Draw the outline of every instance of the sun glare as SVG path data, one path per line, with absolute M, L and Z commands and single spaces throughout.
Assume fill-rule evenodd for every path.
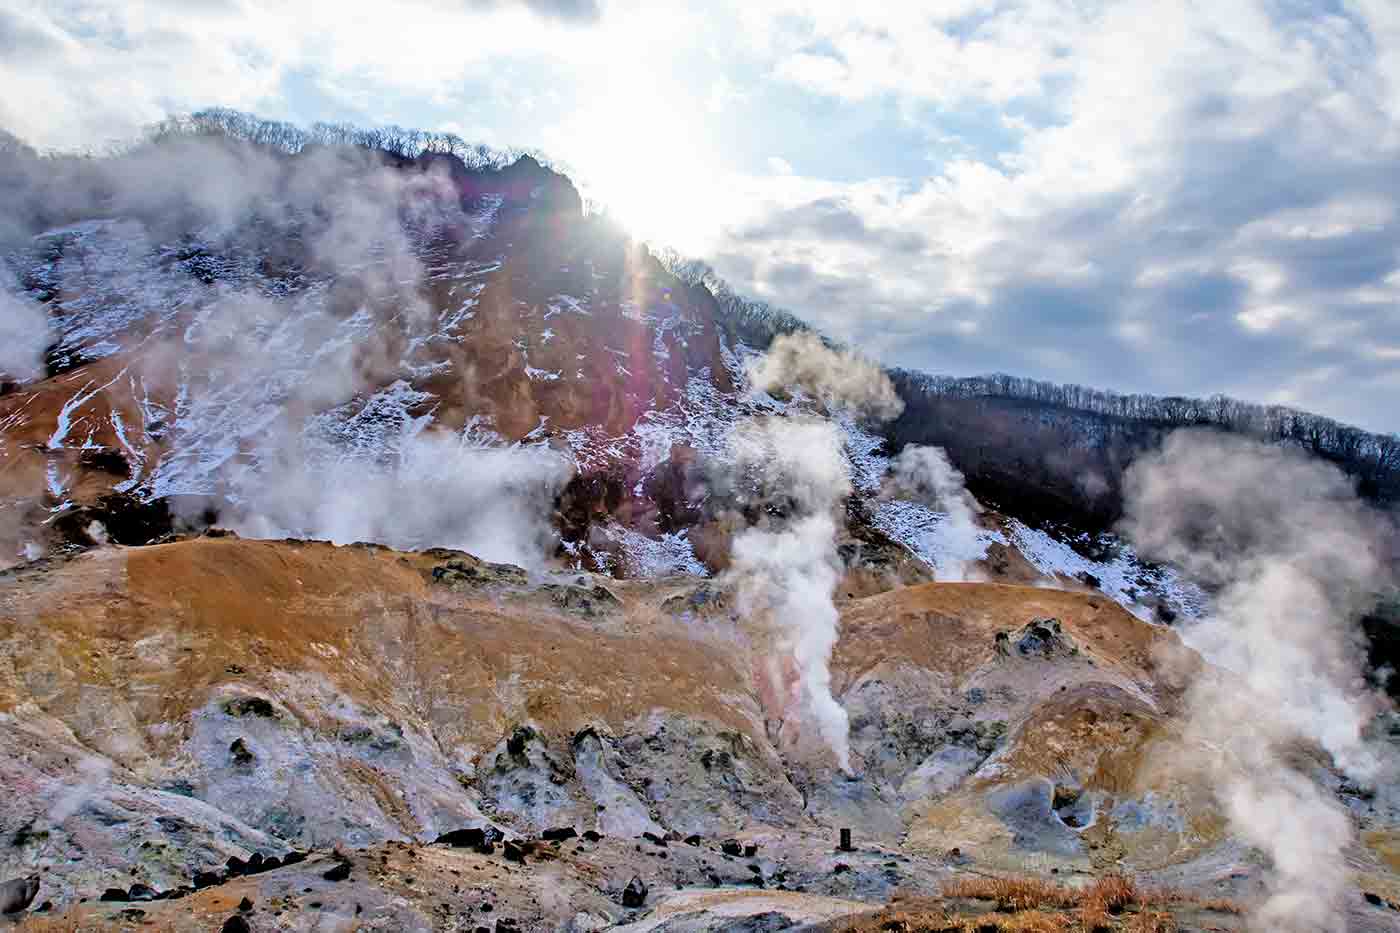
M 611 94 L 575 118 L 564 146 L 569 164 L 576 172 L 585 197 L 605 210 L 634 237 L 691 254 L 699 254 L 714 242 L 726 215 L 728 195 L 725 174 L 707 144 L 672 103 L 640 97 Z

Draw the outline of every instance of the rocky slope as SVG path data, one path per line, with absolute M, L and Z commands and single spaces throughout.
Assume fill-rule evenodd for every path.
M 992 584 L 925 584 L 846 601 L 833 665 L 836 695 L 851 715 L 852 775 L 789 756 L 768 730 L 758 679 L 762 638 L 715 583 L 688 576 L 625 582 L 582 573 L 530 574 L 458 553 L 218 536 L 138 548 L 108 546 L 6 572 L 0 590 L 0 828 L 0 875 L 40 875 L 39 903 L 83 929 L 134 917 L 171 929 L 205 929 L 248 896 L 254 928 L 473 929 L 507 917 L 522 929 L 595 928 L 622 922 L 689 930 L 763 914 L 804 922 L 861 914 L 897 896 L 934 895 L 952 878 L 1032 870 L 1070 880 L 1120 872 L 1210 898 L 1252 898 L 1261 865 L 1226 833 L 1208 790 L 1173 769 L 1181 684 L 1201 663 L 1168 629 L 1141 621 L 1101 595 Z M 1394 928 L 1396 803 L 1392 789 L 1347 799 L 1366 831 L 1354 860 L 1356 929 Z M 210 885 L 178 900 L 97 902 L 107 889 L 178 891 Z M 430 846 L 446 833 L 481 828 L 493 851 Z M 229 876 L 225 863 L 259 857 L 279 860 L 274 870 Z M 840 827 L 853 828 L 857 852 L 834 851 Z M 650 893 L 638 904 L 624 892 L 635 875 Z M 343 859 L 351 865 L 347 881 L 322 878 Z
M 0 415 L 0 883 L 0 901 L 40 886 L 24 922 L 38 928 L 408 929 L 842 929 L 1233 929 L 1268 886 L 1267 862 L 1235 831 L 1217 784 L 1242 766 L 1201 731 L 1189 687 L 1228 682 L 1163 623 L 1199 620 L 1209 596 L 1171 567 L 1146 564 L 1115 538 L 1044 531 L 961 497 L 926 497 L 856 411 L 794 384 L 760 390 L 753 358 L 706 289 L 687 286 L 605 221 L 585 215 L 569 182 L 531 160 L 473 169 L 452 157 L 309 147 L 293 155 L 223 139 L 175 139 L 43 181 L 44 222 L 4 239 L 8 307 L 42 308 L 52 328 L 40 371 L 3 380 Z M 1341 885 L 1351 929 L 1393 929 L 1399 916 L 1400 789 L 1345 780 L 1318 747 L 1294 738 L 1269 764 L 1319 785 L 1355 832 Z M 849 769 L 785 705 L 810 686 L 788 637 L 836 640 L 819 684 L 849 724 Z M 771 449 L 785 473 L 775 486 L 763 459 L 735 455 L 745 430 L 816 425 L 832 450 Z M 974 885 L 1025 873 L 1069 886 L 1028 897 Z M 1400 723 L 1376 711 L 1367 746 L 1394 756 Z M 1129 876 L 1139 888 L 1095 920 L 1100 888 Z M 208 181 L 243 178 L 236 192 Z
M 142 543 L 219 517 L 247 534 L 376 540 L 405 547 L 452 545 L 523 564 L 538 549 L 582 569 L 623 577 L 723 569 L 730 531 L 712 497 L 713 463 L 726 459 L 729 433 L 745 417 L 786 413 L 792 402 L 746 391 L 744 364 L 756 352 L 735 339 L 709 291 L 684 284 L 607 222 L 585 215 L 569 181 L 526 157 L 505 168 L 469 168 L 453 156 L 426 154 L 414 160 L 360 150 L 310 148 L 291 155 L 226 139 L 171 139 L 89 170 L 100 175 L 27 182 L 57 206 L 3 250 L 17 301 L 41 303 L 52 325 L 44 379 L 6 383 L 0 399 L 0 562 L 15 563 L 72 543 Z M 842 420 L 856 493 L 845 552 L 860 572 L 854 590 L 930 579 L 950 553 L 939 512 L 881 491 L 888 464 L 877 438 L 848 416 Z M 1164 571 L 1139 565 L 1121 545 L 1059 540 L 1007 518 L 987 516 L 984 542 L 988 575 L 1022 583 L 1040 577 L 1096 586 L 1143 614 L 1194 614 L 1200 597 Z M 433 514 L 399 515 L 403 499 L 470 501 L 459 527 L 498 500 L 542 501 L 535 539 L 512 547 L 496 534 L 447 535 Z M 202 181 L 211 164 L 246 180 L 237 195 Z M 159 196 L 131 182 L 145 172 L 170 179 Z M 67 190 L 101 190 L 73 200 Z

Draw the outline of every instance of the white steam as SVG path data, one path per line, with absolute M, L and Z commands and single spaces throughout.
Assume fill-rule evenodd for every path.
M 150 314 L 151 335 L 127 328 L 144 342 L 132 372 L 147 400 L 142 427 L 168 450 L 146 479 L 145 492 L 229 504 L 223 520 L 247 535 L 376 541 L 399 547 L 455 546 L 489 559 L 536 566 L 552 548 L 548 526 L 555 495 L 570 475 L 571 462 L 540 447 L 515 446 L 471 428 L 424 432 L 442 399 L 410 387 L 421 384 L 427 345 L 444 337 L 427 295 L 435 274 L 425 263 L 457 261 L 450 247 L 475 228 L 445 159 L 407 165 L 357 147 L 313 147 L 293 156 L 224 138 L 172 137 L 108 160 L 35 162 L 30 188 L 42 192 L 24 234 L 100 215 L 122 218 L 121 226 L 100 227 L 53 266 L 57 289 L 82 295 L 101 291 L 82 262 L 112 257 L 112 276 L 149 274 L 150 307 L 162 306 L 160 262 L 189 249 L 222 268 L 216 281 L 173 314 Z M 30 321 L 27 308 L 0 292 L 0 370 L 28 372 L 36 366 L 48 339 L 42 314 Z
M 764 662 L 762 691 L 765 708 L 777 718 L 780 742 L 803 755 L 827 749 L 844 772 L 850 770 L 848 717 L 831 692 L 830 658 L 839 633 L 839 616 L 832 598 L 843 569 L 836 547 L 838 508 L 852 490 L 840 432 L 833 422 L 822 416 L 756 418 L 740 424 L 731 437 L 734 465 L 745 484 L 758 490 L 762 517 L 735 537 L 728 576 L 737 591 L 739 611 L 765 625 L 773 640 Z M 769 391 L 792 386 L 830 406 L 868 417 L 896 417 L 903 406 L 880 367 L 855 355 L 831 351 L 810 334 L 775 338 L 768 355 L 748 367 L 754 391 Z
M 940 562 L 936 570 L 936 579 L 947 582 L 967 581 L 971 565 L 985 557 L 987 546 L 976 518 L 982 508 L 966 489 L 963 474 L 953 466 L 942 448 L 908 444 L 893 463 L 893 474 L 884 494 L 914 500 L 946 516 L 937 529 L 939 541 Z
M 757 419 L 741 424 L 733 435 L 736 468 L 768 489 L 782 491 L 787 515 L 765 519 L 740 533 L 733 542 L 730 575 L 736 589 L 738 609 L 746 616 L 764 622 L 774 639 L 764 663 L 764 703 L 780 722 L 779 733 L 784 743 L 803 752 L 813 749 L 812 737 L 833 753 L 842 770 L 849 771 L 848 717 L 832 695 L 829 661 L 838 636 L 839 617 L 831 597 L 840 579 L 841 563 L 836 550 L 835 509 L 851 489 L 838 432 L 831 422 L 818 418 L 791 419 Z
M 26 382 L 41 377 L 44 372 L 44 353 L 52 338 L 47 313 L 42 305 L 19 296 L 13 291 L 5 273 L 0 272 L 0 377 L 5 377 L 17 382 Z
M 775 337 L 766 354 L 750 362 L 746 373 L 754 388 L 765 392 L 785 388 L 795 388 L 831 407 L 857 410 L 865 416 L 884 421 L 898 417 L 903 410 L 903 403 L 882 368 L 876 363 L 855 354 L 830 349 L 814 334 L 799 333 Z
M 536 568 L 557 541 L 548 519 L 552 502 L 573 471 L 572 461 L 543 447 L 483 445 L 468 437 L 433 431 L 405 439 L 392 463 L 378 465 L 346 458 L 315 469 L 297 461 L 278 471 L 275 482 L 259 481 L 249 484 L 250 497 L 232 525 L 239 533 L 255 537 L 299 537 L 325 539 L 341 544 L 370 540 L 400 549 L 447 547 L 463 550 L 489 561 Z
M 1378 709 L 1376 696 L 1365 686 L 1356 618 L 1382 584 L 1385 569 L 1378 555 L 1379 521 L 1355 495 L 1351 483 L 1335 468 L 1286 449 L 1210 433 L 1183 431 L 1170 436 L 1159 453 L 1140 459 L 1127 474 L 1124 533 L 1145 557 L 1174 562 L 1202 581 L 1219 589 L 1215 617 L 1192 631 L 1192 645 L 1230 675 L 1197 677 L 1188 694 L 1188 738 L 1209 751 L 1198 764 L 1208 769 L 1235 835 L 1269 855 L 1272 865 L 1268 897 L 1255 918 L 1262 928 L 1287 931 L 1343 930 L 1348 873 L 1344 852 L 1355 836 L 1350 816 L 1294 763 L 1298 746 L 1314 743 L 1329 753 L 1337 768 L 1359 782 L 1375 782 L 1383 771 L 1383 760 L 1362 731 Z
M 46 816 L 51 825 L 58 826 L 80 811 L 99 791 L 107 783 L 112 767 L 110 762 L 102 758 L 88 757 L 77 763 L 78 781 L 71 780 L 58 790 L 49 806 Z

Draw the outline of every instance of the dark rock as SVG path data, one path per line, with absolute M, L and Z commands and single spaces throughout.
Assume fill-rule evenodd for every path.
M 305 852 L 299 852 L 293 851 L 284 856 L 282 862 L 283 866 L 289 866 L 297 864 L 305 860 L 307 856 Z
M 282 864 L 281 860 L 274 856 L 264 859 L 259 870 L 262 872 L 268 872 L 280 867 Z
M 591 618 L 600 611 L 608 611 L 622 605 L 617 596 L 600 584 L 589 587 L 567 584 L 545 584 L 540 589 L 548 593 L 553 602 L 561 608 L 570 611 L 576 612 L 587 618 Z
M 602 834 L 594 830 L 587 830 L 582 834 L 582 838 L 590 842 L 598 842 L 603 838 Z
M 168 497 L 159 497 L 148 502 L 131 493 L 114 493 L 101 497 L 95 504 L 79 506 L 66 511 L 54 520 L 52 527 L 64 541 L 86 547 L 97 544 L 86 532 L 94 520 L 100 522 L 111 542 L 125 546 L 141 546 L 174 531 L 174 517 Z
M 224 923 L 221 929 L 221 933 L 252 933 L 252 929 L 247 919 L 240 915 L 236 914 L 227 919 Z
M 218 885 L 222 883 L 224 879 L 217 873 L 206 871 L 196 872 L 193 878 L 193 884 L 196 890 Z
M 555 842 L 561 842 L 568 839 L 577 837 L 578 833 L 573 827 L 560 827 L 543 830 L 542 838 L 548 841 Z
M 1371 892 L 1364 892 L 1364 898 L 1368 904 L 1379 907 L 1384 905 L 1384 900 L 1378 895 Z
M 236 717 L 251 716 L 276 719 L 281 716 L 271 702 L 261 697 L 241 697 L 224 702 L 223 709 L 228 715 Z
M 252 910 L 254 905 L 253 901 L 249 898 L 245 896 L 241 900 L 238 906 L 238 910 L 241 912 L 247 912 Z
M 35 913 L 45 913 L 49 912 L 53 909 L 53 905 L 52 901 L 46 900 L 35 909 Z
M 229 751 L 235 765 L 239 767 L 251 767 L 257 760 L 256 756 L 247 746 L 242 737 L 234 740 L 229 747 Z
M 686 837 L 684 841 L 686 845 L 695 846 L 699 846 L 702 841 L 702 837 L 697 834 L 693 834 L 693 835 Z
M 225 868 L 227 876 L 231 878 L 240 876 L 246 873 L 249 865 L 242 859 L 236 856 L 230 856 L 226 863 Z
M 836 863 L 833 869 L 833 874 L 840 874 L 848 872 L 851 870 L 849 865 L 844 863 Z
M 128 900 L 127 891 L 123 889 L 113 888 L 107 888 L 102 894 L 99 899 L 100 902 L 125 902 Z
M 152 888 L 144 884 L 137 883 L 130 886 L 127 893 L 127 900 L 135 902 L 144 901 L 153 901 L 159 899 L 160 895 Z
M 519 928 L 515 920 L 508 918 L 499 918 L 496 923 L 496 933 L 517 933 Z
M 264 858 L 260 852 L 254 852 L 252 856 L 248 859 L 247 866 L 248 873 L 255 873 L 264 869 Z
M 721 849 L 725 854 L 733 856 L 740 856 L 743 851 L 743 846 L 736 840 L 730 839 L 725 841 L 721 845 Z
M 481 828 L 465 828 L 448 832 L 438 836 L 435 842 L 439 844 L 444 844 L 457 848 L 475 848 L 485 845 L 487 841 L 486 832 Z
M 749 858 L 756 856 L 758 849 L 758 844 L 749 844 L 744 847 L 744 857 Z
M 322 877 L 327 881 L 337 882 L 349 879 L 351 871 L 351 864 L 347 861 L 342 861 L 323 873 Z
M 537 731 L 527 725 L 516 726 L 506 743 L 506 750 L 509 755 L 527 764 L 526 750 L 530 741 L 539 737 Z
M 1033 620 L 1016 633 L 1014 643 L 1016 652 L 1022 657 L 1037 657 L 1048 658 L 1058 654 L 1076 654 L 1077 650 L 1070 638 L 1063 633 L 1060 620 L 1053 618 L 1038 618 Z M 1005 635 L 1009 641 L 1009 633 L 1000 633 L 999 640 Z
M 522 863 L 525 861 L 525 853 L 522 847 L 512 841 L 506 841 L 503 847 L 503 855 L 507 860 Z
M 668 844 L 665 838 L 649 831 L 647 831 L 642 834 L 644 839 L 659 847 L 666 847 Z
M 146 911 L 138 908 L 129 908 L 121 911 L 121 915 L 124 920 L 131 922 L 140 922 L 146 917 Z
M 26 877 L 7 880 L 0 884 L 0 914 L 11 914 L 18 913 L 24 910 L 31 904 L 38 892 L 40 884 L 39 875 L 31 875 Z
M 627 908 L 638 908 L 644 905 L 648 894 L 648 889 L 646 885 L 638 876 L 634 876 L 627 885 L 622 894 L 622 905 Z

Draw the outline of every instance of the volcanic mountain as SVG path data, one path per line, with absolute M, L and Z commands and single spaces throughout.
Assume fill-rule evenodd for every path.
M 6 233 L 7 308 L 41 309 L 48 328 L 27 372 L 12 372 L 0 400 L 0 550 L 0 880 L 39 878 L 24 924 L 37 929 L 668 929 L 1238 929 L 1285 914 L 1366 929 L 1400 929 L 1400 793 L 1390 771 L 1400 724 L 1378 696 L 1338 693 L 1367 715 L 1356 736 L 1320 734 L 1270 711 L 1271 685 L 1195 651 L 1217 600 L 1237 612 L 1235 581 L 1142 560 L 1119 539 L 1046 531 L 976 505 L 940 452 L 896 450 L 876 431 L 894 393 L 877 369 L 810 337 L 754 341 L 753 328 L 584 205 L 568 180 L 530 157 L 506 161 L 327 144 L 286 147 L 205 132 L 172 134 L 109 160 L 8 162 L 0 180 L 26 211 Z M 1263 763 L 1298 804 L 1255 832 L 1240 816 Z M 1275 731 L 1224 749 L 1201 701 L 1222 696 Z M 1291 831 L 1335 837 L 1311 863 L 1279 857 Z M 1363 781 L 1344 752 L 1362 746 L 1378 763 Z M 1290 882 L 1312 875 L 1312 908 L 1288 900 Z M 1286 653 L 1296 679 L 1318 672 Z M 1272 645 L 1252 630 L 1261 667 Z

